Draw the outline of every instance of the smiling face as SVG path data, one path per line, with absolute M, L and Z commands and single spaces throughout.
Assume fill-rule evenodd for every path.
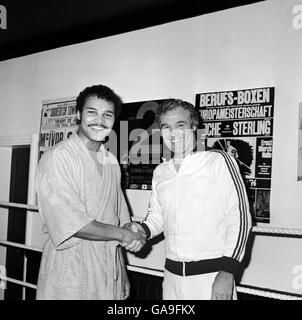
M 111 103 L 103 99 L 100 99 L 94 96 L 91 96 L 86 99 L 81 115 L 78 111 L 77 116 L 81 122 L 79 126 L 78 134 L 80 138 L 90 150 L 97 150 L 100 145 L 104 140 L 110 133 L 112 129 L 114 122 L 115 118 L 114 111 L 114 105 Z
M 165 113 L 160 116 L 160 127 L 163 140 L 166 146 L 174 153 L 174 157 L 181 157 L 193 151 L 195 142 L 193 130 L 197 129 L 192 123 L 190 113 L 189 111 L 182 108 L 183 107 L 178 107 Z

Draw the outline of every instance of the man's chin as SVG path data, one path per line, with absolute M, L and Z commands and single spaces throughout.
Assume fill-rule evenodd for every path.
M 173 153 L 181 153 L 183 152 L 183 148 L 177 148 L 177 146 L 176 146 L 165 144 L 167 148 L 168 149 Z
M 102 142 L 106 140 L 105 139 L 108 137 L 109 134 L 103 134 L 99 135 L 101 134 L 95 134 L 97 135 L 93 135 L 91 138 L 91 140 L 98 142 Z
M 174 148 L 172 149 L 171 149 L 174 154 L 183 155 L 188 154 L 193 151 L 194 148 Z
M 179 153 L 177 154 L 182 153 L 185 151 L 185 148 L 182 146 L 184 145 L 179 146 L 175 145 L 177 146 L 173 146 L 172 144 L 171 149 L 174 153 Z

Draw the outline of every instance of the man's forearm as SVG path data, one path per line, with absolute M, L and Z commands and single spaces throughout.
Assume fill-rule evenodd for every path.
M 146 240 L 146 235 L 142 232 L 134 232 L 125 228 L 120 227 L 112 225 L 102 223 L 94 220 L 72 236 L 79 238 L 92 241 L 116 241 L 120 242 L 122 246 L 126 246 L 135 241 L 141 246 L 145 244 Z
M 102 223 L 94 220 L 90 223 L 84 227 L 73 236 L 75 237 L 87 240 L 102 241 L 123 241 L 123 229 L 119 227 L 112 225 Z
M 234 277 L 231 273 L 223 271 L 219 271 L 216 276 L 212 285 L 212 290 L 211 299 L 214 300 L 231 300 L 232 298 L 234 282 Z

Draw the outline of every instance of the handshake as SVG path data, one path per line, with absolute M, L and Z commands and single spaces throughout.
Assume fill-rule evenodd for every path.
M 126 249 L 130 251 L 135 252 L 139 251 L 145 245 L 146 241 L 146 234 L 142 226 L 138 223 L 134 222 L 130 222 L 125 224 L 122 229 L 123 229 L 123 239 L 121 242 L 121 246 L 125 247 Z

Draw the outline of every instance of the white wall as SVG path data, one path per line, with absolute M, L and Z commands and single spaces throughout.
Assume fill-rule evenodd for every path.
M 167 24 L 103 39 L 0 62 L 0 85 L 1 109 L 6 111 L 0 119 L 0 135 L 25 134 L 37 133 L 39 129 L 40 113 L 42 100 L 77 95 L 79 91 L 88 85 L 102 83 L 111 86 L 127 102 L 170 97 L 178 97 L 194 102 L 196 93 L 203 92 L 273 86 L 276 88 L 275 101 L 274 135 L 271 204 L 271 226 L 302 229 L 302 182 L 297 183 L 298 104 L 302 99 L 302 30 L 295 30 L 292 25 L 294 5 L 301 4 L 296 0 L 268 0 L 268 1 Z M 242 278 L 242 283 L 302 294 L 302 288 L 293 287 L 294 276 L 293 271 L 295 266 L 302 265 L 302 240 L 261 236 L 257 236 L 253 247 L 251 261 Z M 148 203 L 149 191 L 127 191 L 135 216 L 144 216 Z M 163 264 L 163 249 L 161 243 L 153 249 L 148 259 L 130 257 L 130 262 L 154 268 L 161 268 Z M 40 226 L 37 219 L 35 228 L 38 232 L 32 236 L 33 245 L 41 245 Z

